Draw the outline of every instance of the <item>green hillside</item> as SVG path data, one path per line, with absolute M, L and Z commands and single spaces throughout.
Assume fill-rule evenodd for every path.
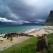
M 37 38 L 35 37 L 33 37 L 23 42 L 12 46 L 12 47 L 5 50 L 1 52 L 0 53 L 36 53 L 36 48 Z M 49 43 L 49 47 L 50 53 L 53 53 L 53 34 L 49 34 L 48 39 Z

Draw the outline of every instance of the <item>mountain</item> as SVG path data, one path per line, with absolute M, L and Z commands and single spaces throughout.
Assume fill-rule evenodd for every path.
M 1 28 L 3 26 L 14 26 L 16 25 L 9 22 L 1 22 L 0 20 L 0 24 Z
M 22 26 L 23 25 L 27 26 L 28 24 L 28 26 L 35 25 L 45 25 L 42 23 L 28 23 L 18 24 L 14 24 L 7 22 L 0 22 L 0 26 Z
M 28 24 L 28 26 L 35 25 L 44 25 L 44 23 L 26 23 L 22 24 L 27 26 Z
M 46 19 L 47 25 L 53 25 L 53 11 L 50 11 L 50 13 L 47 20 Z

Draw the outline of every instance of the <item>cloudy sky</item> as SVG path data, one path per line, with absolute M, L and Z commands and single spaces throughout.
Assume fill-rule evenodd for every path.
M 0 0 L 0 22 L 10 22 L 18 24 L 29 23 L 34 23 L 45 22 L 46 18 L 47 20 L 47 16 L 48 16 L 50 11 L 53 10 L 53 0 Z

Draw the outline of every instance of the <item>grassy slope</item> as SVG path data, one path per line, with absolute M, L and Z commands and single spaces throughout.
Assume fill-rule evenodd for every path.
M 31 38 L 19 44 L 12 46 L 12 47 L 5 50 L 1 52 L 0 53 L 35 53 L 37 51 L 35 50 L 37 39 L 34 37 Z M 48 34 L 51 36 L 48 36 L 49 44 L 49 45 L 53 45 L 53 34 Z M 53 47 L 50 48 L 50 53 L 53 53 Z
M 51 34 L 49 34 L 48 37 L 49 45 L 50 53 L 53 53 L 53 33 Z
M 35 37 L 33 37 L 17 45 L 12 46 L 12 47 L 7 49 L 2 52 L 0 52 L 1 53 L 34 53 L 35 52 L 35 48 L 36 42 L 37 41 Z

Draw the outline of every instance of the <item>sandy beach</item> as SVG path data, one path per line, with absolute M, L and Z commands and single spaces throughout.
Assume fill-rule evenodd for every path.
M 53 26 L 43 26 L 45 27 L 38 29 L 40 30 L 32 29 L 31 30 L 24 32 L 27 33 L 30 35 L 34 35 L 33 36 L 37 37 L 37 35 L 41 36 L 42 34 L 46 34 L 53 33 Z
M 0 41 L 0 51 L 1 51 L 12 46 L 13 45 L 20 43 L 28 39 L 29 39 L 29 37 L 23 36 L 19 37 L 15 37 L 14 36 L 13 41 L 8 40 L 5 38 L 3 38 L 3 41 Z

